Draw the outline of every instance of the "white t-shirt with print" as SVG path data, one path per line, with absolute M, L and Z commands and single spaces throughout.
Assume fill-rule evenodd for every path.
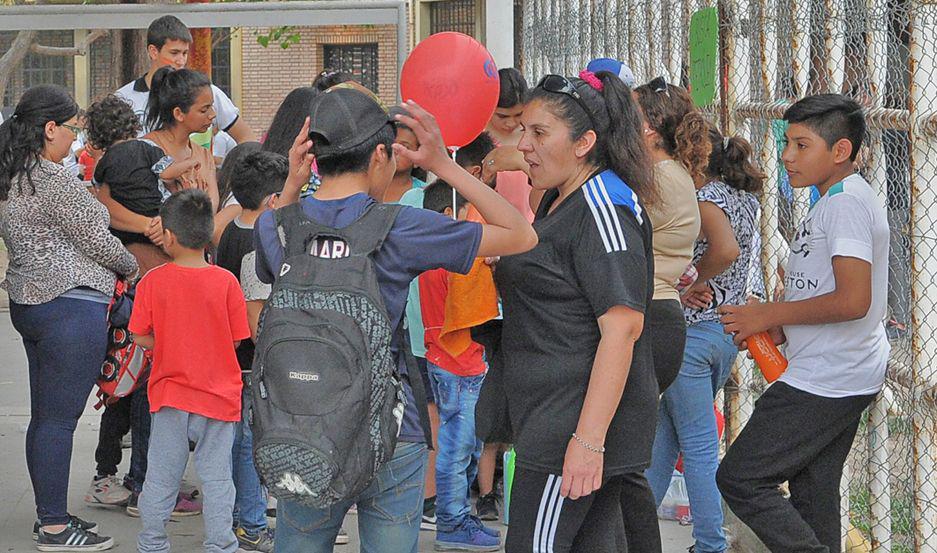
M 144 76 L 123 86 L 114 93 L 127 101 L 128 101 L 139 118 L 144 127 L 139 136 L 143 136 L 151 130 L 146 127 L 146 114 L 150 91 Z M 221 131 L 227 131 L 232 127 L 239 117 L 239 110 L 222 90 L 211 84 L 213 95 L 213 107 L 216 113 L 215 126 Z
M 791 325 L 783 327 L 788 340 L 785 352 L 789 360 L 789 367 L 779 380 L 795 388 L 820 396 L 833 398 L 877 393 L 882 388 L 890 348 L 884 326 L 887 304 L 889 233 L 885 207 L 862 176 L 854 174 L 835 185 L 814 205 L 798 228 L 793 241 L 785 277 L 785 301 L 803 300 L 833 292 L 836 288 L 831 259 L 836 256 L 857 258 L 872 263 L 872 301 L 868 313 L 861 319 L 840 323 L 817 325 Z

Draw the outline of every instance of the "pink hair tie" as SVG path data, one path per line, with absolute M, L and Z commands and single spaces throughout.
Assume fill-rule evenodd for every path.
M 591 86 L 595 90 L 600 92 L 604 90 L 604 85 L 600 79 L 591 71 L 585 70 L 581 70 L 578 77 Z

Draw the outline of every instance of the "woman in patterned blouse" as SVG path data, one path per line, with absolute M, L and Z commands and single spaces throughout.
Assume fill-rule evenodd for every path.
M 22 337 L 28 360 L 30 376 L 31 416 L 26 438 L 27 464 L 34 490 L 38 519 L 34 528 L 40 550 L 72 551 L 103 550 L 112 546 L 112 539 L 96 534 L 97 525 L 68 515 L 67 495 L 73 434 L 104 359 L 107 342 L 107 308 L 118 277 L 133 277 L 138 267 L 133 257 L 108 230 L 109 219 L 106 209 L 61 164 L 78 132 L 78 106 L 65 90 L 55 86 L 38 86 L 25 91 L 11 118 L 0 126 L 0 232 L 9 253 L 9 268 L 2 286 L 9 294 L 11 322 Z

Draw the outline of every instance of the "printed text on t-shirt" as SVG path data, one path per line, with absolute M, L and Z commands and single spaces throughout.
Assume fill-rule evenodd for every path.
M 315 257 L 327 259 L 337 259 L 351 256 L 351 252 L 346 242 L 338 238 L 328 237 L 321 237 L 314 240 L 310 245 L 310 249 L 309 254 Z

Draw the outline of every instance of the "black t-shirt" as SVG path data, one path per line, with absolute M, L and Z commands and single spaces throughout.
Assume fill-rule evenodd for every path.
M 234 274 L 244 290 L 245 285 L 250 286 L 253 281 L 257 282 L 253 238 L 253 229 L 239 225 L 237 219 L 228 224 L 223 233 L 218 245 L 216 255 L 216 264 Z M 238 360 L 242 371 L 247 372 L 251 370 L 255 348 L 252 339 L 244 339 L 236 350 Z M 259 299 L 252 297 L 246 299 Z
M 158 175 L 152 168 L 166 156 L 161 148 L 141 140 L 129 140 L 110 147 L 96 165 L 93 178 L 96 185 L 109 185 L 111 198 L 134 213 L 149 217 L 157 216 L 163 199 Z M 150 243 L 145 235 L 113 229 L 110 231 L 125 244 L 134 243 Z
M 502 258 L 495 274 L 503 300 L 504 316 L 502 343 L 505 366 L 504 376 L 511 424 L 514 430 L 518 465 L 531 470 L 561 474 L 567 445 L 578 423 L 600 337 L 597 318 L 619 304 L 644 313 L 653 295 L 652 228 L 635 194 L 610 170 L 595 176 L 548 214 L 549 207 L 558 199 L 558 191 L 547 191 L 533 225 L 539 236 L 539 246 L 523 254 Z M 623 395 L 607 433 L 605 445 L 604 474 L 611 475 L 640 471 L 649 465 L 656 422 L 658 391 L 648 337 L 642 337 L 634 346 L 633 361 Z

